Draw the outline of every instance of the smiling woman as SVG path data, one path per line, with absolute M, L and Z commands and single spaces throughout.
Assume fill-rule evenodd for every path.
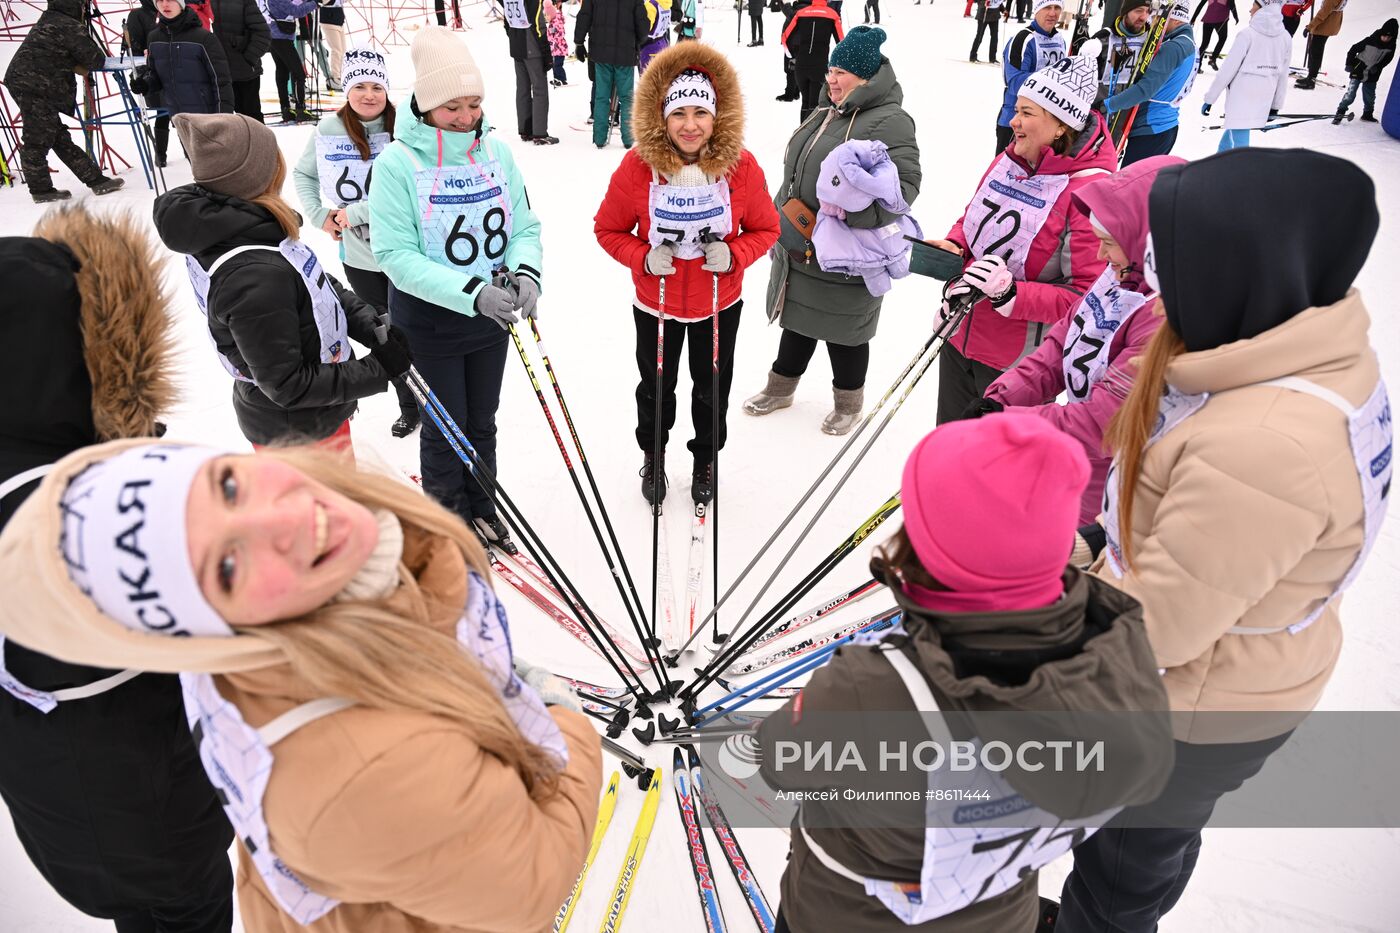
M 110 667 L 180 672 L 186 709 L 209 779 L 220 791 L 240 843 L 239 897 L 243 925 L 251 933 L 271 933 L 314 923 L 317 930 L 401 933 L 465 929 L 536 930 L 545 927 L 580 870 L 600 791 L 599 740 L 558 679 L 513 657 L 508 620 L 491 592 L 482 548 L 459 520 L 419 491 L 393 478 L 358 471 L 340 457 L 305 449 L 232 456 L 209 448 L 118 441 L 79 451 L 57 464 L 0 537 L 0 586 L 25 597 L 0 608 L 0 632 L 40 651 Z M 528 891 L 510 889 L 514 878 L 528 879 Z

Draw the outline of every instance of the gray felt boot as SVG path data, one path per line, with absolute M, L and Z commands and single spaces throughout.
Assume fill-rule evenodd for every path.
M 859 420 L 863 405 L 863 388 L 853 390 L 833 389 L 834 401 L 834 409 L 822 423 L 822 432 L 839 436 L 848 434 Z
M 757 394 L 747 399 L 743 404 L 743 409 L 748 415 L 759 416 L 766 415 L 783 408 L 791 407 L 799 378 L 782 376 L 770 370 L 766 386 Z

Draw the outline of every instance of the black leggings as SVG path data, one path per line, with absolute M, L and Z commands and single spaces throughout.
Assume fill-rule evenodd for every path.
M 988 49 L 988 60 L 994 63 L 997 59 L 999 26 L 1001 18 L 1001 9 L 987 11 L 979 18 L 977 30 L 970 54 L 970 58 L 976 58 L 981 44 L 984 31 L 990 29 L 990 39 Z
M 691 416 L 695 437 L 687 444 L 696 464 L 709 463 L 716 449 L 723 449 L 727 436 L 727 407 L 733 376 L 734 353 L 743 303 L 741 299 L 719 313 L 719 363 L 718 438 L 714 437 L 713 374 L 713 323 L 708 316 L 688 322 L 670 319 L 665 322 L 662 403 L 661 447 L 665 448 L 676 419 L 676 389 L 682 351 L 686 352 L 691 383 Z M 637 412 L 636 440 L 640 449 L 647 452 L 655 449 L 656 317 L 634 307 L 635 353 L 639 379 L 635 393 Z
M 1307 77 L 1314 80 L 1320 72 L 1326 43 L 1328 36 L 1309 34 L 1306 48 L 1307 56 Z
M 1218 59 L 1228 36 L 1229 24 L 1226 20 L 1220 23 L 1204 23 L 1199 53 L 1199 59 L 1203 61 L 1206 55 L 1206 48 L 1209 44 L 1212 33 L 1218 35 L 1214 51 L 1209 54 L 1213 63 Z
M 275 66 L 275 80 L 282 113 L 305 110 L 305 75 L 303 63 L 297 52 L 293 39 L 289 37 L 284 39 L 273 38 L 270 49 Z M 289 99 L 289 80 L 291 85 L 291 94 Z
M 763 7 L 750 4 L 748 10 L 750 21 L 750 27 L 751 41 L 756 42 L 760 42 L 764 40 Z
M 854 390 L 863 388 L 868 368 L 870 353 L 868 342 L 855 346 L 842 345 L 826 341 L 833 377 L 833 387 L 843 390 Z M 785 329 L 781 336 L 777 357 L 772 365 L 773 371 L 779 375 L 796 379 L 804 374 L 817 346 L 816 338 L 807 337 Z

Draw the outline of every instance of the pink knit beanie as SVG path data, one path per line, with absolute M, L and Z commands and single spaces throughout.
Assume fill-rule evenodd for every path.
M 921 440 L 907 460 L 901 483 L 906 532 L 923 567 L 952 593 L 976 598 L 960 604 L 969 611 L 1013 611 L 1047 606 L 1062 594 L 1062 578 L 1078 523 L 1079 505 L 1090 471 L 1082 446 L 1037 415 L 1004 413 L 944 424 Z

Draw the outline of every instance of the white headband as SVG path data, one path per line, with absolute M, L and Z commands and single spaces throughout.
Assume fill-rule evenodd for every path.
M 132 630 L 167 636 L 229 636 L 235 634 L 203 596 L 188 551 L 186 520 L 188 493 L 202 465 L 225 452 L 213 448 L 152 444 L 127 450 L 108 460 L 93 464 L 71 481 L 60 502 L 63 528 L 59 545 L 71 580 L 81 588 L 105 615 Z
M 663 103 L 663 120 L 676 110 L 688 106 L 702 107 L 713 115 L 717 113 L 717 96 L 713 84 L 705 74 L 689 68 L 681 74 L 670 84 Z
M 1152 235 L 1149 231 L 1145 243 L 1143 265 L 1143 278 L 1152 293 L 1160 294 L 1161 290 L 1157 272 L 1157 266 Z

